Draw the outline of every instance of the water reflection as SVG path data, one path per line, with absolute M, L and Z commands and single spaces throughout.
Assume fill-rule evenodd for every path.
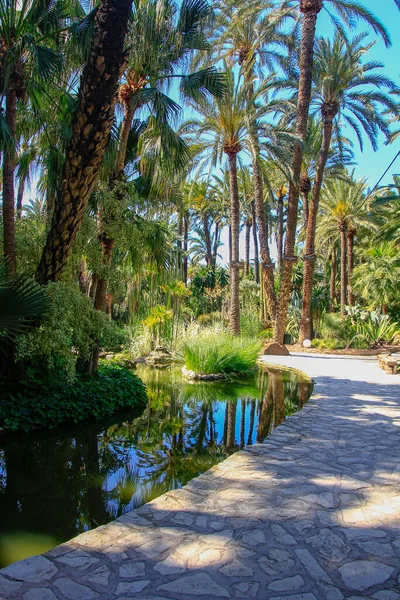
M 52 433 L 33 434 L 3 444 L 0 450 L 0 567 L 36 552 L 41 552 L 84 531 L 105 523 L 171 489 L 179 487 L 245 445 L 262 441 L 272 429 L 302 405 L 310 395 L 309 383 L 299 382 L 295 374 L 277 372 L 272 374 L 262 370 L 254 377 L 244 381 L 190 384 L 184 381 L 177 370 L 159 371 L 140 366 L 138 373 L 148 385 L 148 406 L 140 414 L 132 412 L 118 415 L 107 421 L 59 429 Z

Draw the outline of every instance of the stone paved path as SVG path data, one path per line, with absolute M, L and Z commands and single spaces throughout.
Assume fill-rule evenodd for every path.
M 314 356 L 277 358 L 274 362 L 299 368 L 316 378 L 315 393 L 306 407 L 277 428 L 265 442 L 237 453 L 182 489 L 171 492 L 107 525 L 82 535 L 44 555 L 17 563 L 0 572 L 0 598 L 31 600 L 134 600 L 183 600 L 225 598 L 292 600 L 332 600 L 370 598 L 377 600 L 398 600 L 400 594 L 400 377 L 390 376 L 377 369 L 375 361 Z

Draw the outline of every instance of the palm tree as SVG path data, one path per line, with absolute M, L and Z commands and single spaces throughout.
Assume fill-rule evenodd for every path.
M 381 131 L 389 138 L 388 120 L 383 115 L 397 112 L 399 105 L 380 89 L 385 87 L 392 92 L 397 89 L 395 83 L 382 74 L 374 72 L 384 66 L 378 62 L 363 63 L 362 58 L 374 44 L 363 44 L 366 34 L 361 34 L 346 43 L 342 35 L 338 33 L 333 41 L 323 38 L 318 40 L 315 54 L 314 75 L 315 96 L 314 100 L 322 114 L 323 124 L 323 136 L 311 198 L 304 254 L 304 267 L 302 315 L 300 326 L 300 341 L 312 338 L 311 308 L 313 279 L 316 258 L 315 249 L 315 234 L 320 195 L 326 166 L 331 146 L 335 118 L 344 120 L 355 131 L 362 151 L 362 138 L 359 124 L 363 128 L 375 150 L 377 149 L 377 137 Z M 349 228 L 348 233 L 349 244 L 354 237 L 354 232 Z M 348 260 L 352 260 L 351 249 Z M 375 87 L 375 91 L 371 91 L 371 87 Z M 351 292 L 349 298 L 351 302 Z
M 77 1 L 73 10 L 66 11 L 66 2 L 47 0 L 39 3 L 32 0 L 21 2 L 17 0 L 0 0 L 0 88 L 1 102 L 5 109 L 5 121 L 8 134 L 4 144 L 3 169 L 3 207 L 4 255 L 7 260 L 7 268 L 12 276 L 16 271 L 15 238 L 15 172 L 17 165 L 17 119 L 19 108 L 39 92 L 43 92 L 47 82 L 52 79 L 61 67 L 62 59 L 57 46 L 61 20 L 84 16 L 83 10 Z M 70 3 L 70 10 L 74 3 Z
M 399 299 L 400 261 L 398 249 L 397 245 L 393 242 L 382 242 L 374 247 L 367 248 L 361 252 L 361 261 L 359 265 L 355 267 L 354 274 L 354 287 L 371 308 L 379 309 L 386 315 L 388 311 L 388 307 L 394 303 L 398 303 Z
M 341 279 L 341 291 L 340 295 L 341 315 L 345 317 L 345 307 L 349 300 L 348 293 L 348 281 L 350 281 L 350 296 L 351 294 L 352 269 L 354 264 L 353 249 L 354 238 L 358 230 L 362 229 L 371 231 L 376 227 L 370 217 L 369 206 L 365 201 L 365 192 L 366 186 L 364 180 L 358 181 L 350 178 L 346 180 L 342 179 L 330 180 L 323 186 L 321 204 L 317 224 L 317 243 L 323 244 L 328 240 L 340 239 Z M 350 242 L 348 236 L 349 231 L 351 231 Z
M 288 44 L 289 36 L 281 31 L 281 26 L 291 14 L 289 3 L 284 1 L 278 8 L 273 2 L 265 2 L 249 11 L 247 6 L 236 12 L 222 37 L 222 46 L 228 46 L 226 51 L 227 56 L 236 56 L 244 75 L 248 135 L 254 183 L 254 193 L 255 209 L 253 213 L 257 220 L 259 238 L 263 285 L 276 340 L 280 337 L 277 316 L 278 300 L 276 296 L 274 280 L 274 265 L 271 258 L 269 243 L 268 221 L 265 210 L 263 190 L 263 179 L 261 166 L 260 117 L 257 113 L 256 98 L 254 81 L 256 72 L 261 79 L 263 75 L 263 66 L 269 66 L 282 60 L 275 47 Z M 272 88 L 274 78 L 270 77 L 266 91 Z M 277 157 L 279 144 L 275 143 L 274 148 L 275 160 Z M 226 15 L 231 19 L 230 4 Z M 276 106 L 277 112 L 282 107 Z
M 308 127 L 308 118 L 311 100 L 315 34 L 318 16 L 325 4 L 329 4 L 330 12 L 334 26 L 341 27 L 340 21 L 344 21 L 346 25 L 352 26 L 355 19 L 361 19 L 367 22 L 383 39 L 386 45 L 390 45 L 390 37 L 385 27 L 372 13 L 358 2 L 347 0 L 293 0 L 291 4 L 297 6 L 302 16 L 300 51 L 299 55 L 299 81 L 297 98 L 296 125 L 295 129 L 298 140 L 294 145 L 291 168 L 292 172 L 289 188 L 287 219 L 287 230 L 284 253 L 284 261 L 278 314 L 279 328 L 279 341 L 282 341 L 285 327 L 287 311 L 289 306 L 292 268 L 297 260 L 295 253 L 296 234 L 298 214 L 298 206 L 304 144 L 306 140 Z M 400 9 L 400 0 L 394 0 L 398 8 Z
M 189 57 L 197 50 L 207 48 L 207 43 L 204 31 L 211 15 L 210 6 L 203 0 L 194 3 L 190 0 L 184 0 L 179 9 L 173 0 L 165 0 L 162 4 L 156 0 L 140 0 L 135 7 L 134 19 L 129 36 L 133 49 L 129 56 L 128 64 L 124 76 L 124 82 L 119 86 L 118 99 L 123 109 L 123 117 L 119 134 L 116 161 L 111 170 L 110 187 L 118 186 L 118 182 L 126 165 L 128 141 L 135 113 L 139 109 L 145 106 L 149 108 L 153 116 L 148 122 L 148 126 L 142 137 L 145 139 L 153 129 L 156 136 L 156 143 L 162 142 L 162 146 L 158 153 L 158 163 L 166 162 L 165 146 L 176 146 L 175 159 L 170 166 L 174 170 L 182 168 L 188 158 L 188 153 L 180 139 L 175 136 L 170 124 L 181 111 L 181 107 L 162 91 L 170 82 L 173 77 L 181 79 L 180 92 L 183 97 L 197 98 L 223 94 L 223 75 L 211 68 L 189 74 L 185 73 Z M 100 234 L 105 266 L 109 267 L 111 263 L 115 240 L 107 234 L 105 222 Z M 104 275 L 99 280 L 96 294 L 95 305 L 99 310 L 104 310 L 106 305 L 107 279 Z
M 82 75 L 78 98 L 78 107 L 74 116 L 72 129 L 73 134 L 67 145 L 63 172 L 61 189 L 56 199 L 52 222 L 37 273 L 37 278 L 41 283 L 59 280 L 66 266 L 76 235 L 85 213 L 89 198 L 98 178 L 101 164 L 114 119 L 117 85 L 125 58 L 124 45 L 131 13 L 132 0 L 102 0 L 96 12 L 94 28 L 89 58 Z
M 239 273 L 239 244 L 240 222 L 240 209 L 237 168 L 237 157 L 245 145 L 246 127 L 246 114 L 244 98 L 239 78 L 236 82 L 232 70 L 227 69 L 227 90 L 223 98 L 218 98 L 212 103 L 201 101 L 195 104 L 195 108 L 202 117 L 192 119 L 186 122 L 181 131 L 188 136 L 197 153 L 202 159 L 200 163 L 200 169 L 209 161 L 214 167 L 221 161 L 223 154 L 227 155 L 229 175 L 230 203 L 231 256 L 230 265 L 230 291 L 231 295 L 230 328 L 233 335 L 240 335 Z

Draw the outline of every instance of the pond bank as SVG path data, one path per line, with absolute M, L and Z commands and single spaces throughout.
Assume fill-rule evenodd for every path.
M 143 600 L 187 600 L 191 598 L 236 598 L 326 600 L 368 597 L 378 600 L 398 600 L 397 581 L 400 570 L 400 499 L 398 489 L 400 478 L 400 378 L 386 375 L 374 362 L 328 356 L 267 357 L 269 362 L 299 369 L 316 379 L 314 394 L 306 406 L 279 426 L 265 442 L 240 451 L 179 490 L 172 491 L 109 524 L 82 535 L 42 556 L 17 563 L 0 572 L 1 598 L 26 600 L 139 598 Z

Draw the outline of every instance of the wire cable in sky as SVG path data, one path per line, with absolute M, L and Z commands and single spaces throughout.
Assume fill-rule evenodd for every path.
M 389 171 L 399 156 L 400 155 L 400 151 L 398 151 L 394 158 L 389 165 L 385 171 L 376 184 L 366 197 L 362 205 L 365 204 L 365 203 L 378 187 L 381 182 L 386 175 Z

